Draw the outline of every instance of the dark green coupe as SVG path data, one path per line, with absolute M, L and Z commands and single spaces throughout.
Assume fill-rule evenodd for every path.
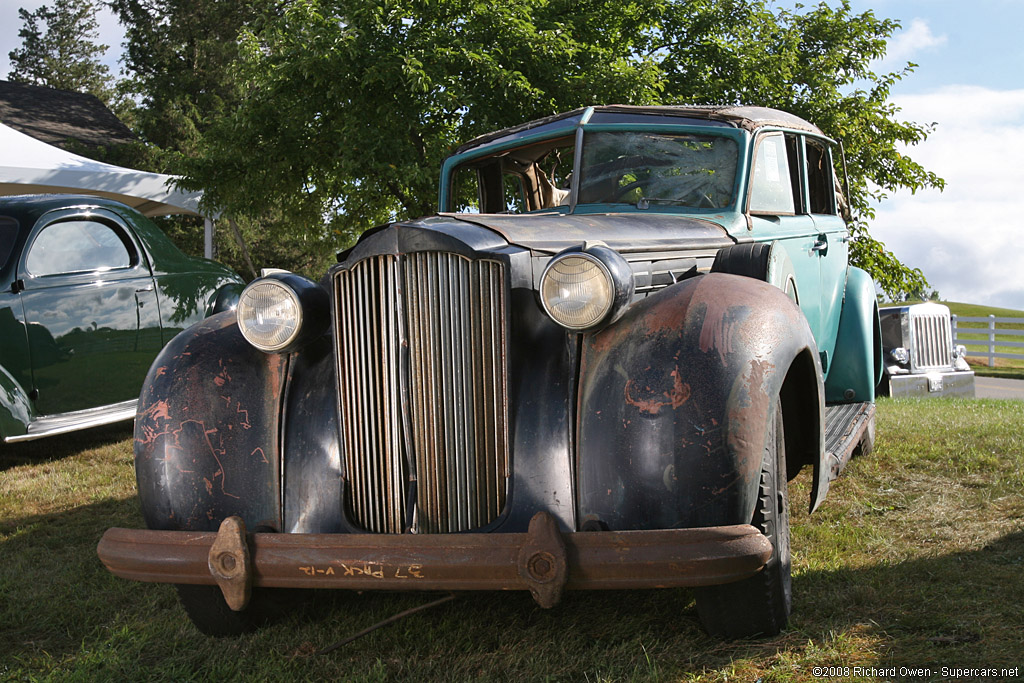
M 181 252 L 148 218 L 121 203 L 96 197 L 65 195 L 0 197 L 0 434 L 5 442 L 28 440 L 133 418 L 142 382 L 155 356 L 173 336 L 206 316 L 233 307 L 244 282 L 230 269 L 208 260 L 190 257 Z

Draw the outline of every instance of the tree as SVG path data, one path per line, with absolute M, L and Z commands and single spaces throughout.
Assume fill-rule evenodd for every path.
M 125 27 L 124 67 L 128 77 L 123 86 L 126 92 L 137 97 L 139 102 L 132 116 L 132 125 L 141 138 L 166 153 L 162 160 L 166 170 L 174 171 L 181 157 L 192 153 L 197 142 L 212 122 L 226 116 L 242 98 L 232 66 L 238 59 L 238 34 L 272 7 L 274 0 L 111 0 L 110 4 Z
M 604 2 L 526 1 L 486 3 L 473 0 L 385 2 L 311 0 L 291 3 L 283 14 L 244 35 L 239 75 L 248 95 L 237 110 L 212 126 L 202 142 L 201 154 L 186 165 L 193 186 L 206 190 L 206 200 L 236 215 L 259 216 L 281 211 L 291 220 L 286 240 L 300 234 L 338 245 L 370 226 L 395 218 L 425 215 L 434 212 L 440 163 L 458 143 L 487 131 L 590 102 L 605 101 L 655 102 L 658 79 L 655 63 L 629 55 L 639 26 L 647 26 L 645 2 L 618 2 L 613 12 Z
M 234 214 L 255 217 L 279 213 L 292 221 L 280 235 L 300 235 L 325 243 L 347 240 L 373 224 L 434 212 L 440 163 L 456 144 L 493 129 L 593 103 L 745 103 L 779 107 L 809 119 L 845 145 L 853 214 L 853 260 L 871 273 L 890 296 L 926 285 L 922 274 L 905 267 L 867 232 L 873 201 L 898 188 L 941 187 L 943 182 L 897 150 L 924 141 L 931 127 L 899 120 L 899 111 L 886 101 L 891 87 L 913 68 L 876 76 L 871 70 L 899 23 L 852 11 L 848 2 L 786 11 L 765 0 L 633 0 L 611 3 L 594 0 L 509 0 L 498 4 L 467 0 L 298 0 L 244 29 L 235 73 L 246 96 L 199 137 L 196 157 L 184 162 L 191 186 L 204 188 L 208 202 Z
M 18 35 L 23 39 L 22 46 L 8 53 L 12 67 L 7 77 L 12 82 L 39 85 L 92 94 L 108 105 L 113 97 L 112 79 L 108 67 L 98 60 L 109 47 L 93 41 L 98 37 L 97 3 L 92 0 L 55 0 L 52 9 L 45 4 L 32 13 L 19 8 L 19 16 L 23 23 Z

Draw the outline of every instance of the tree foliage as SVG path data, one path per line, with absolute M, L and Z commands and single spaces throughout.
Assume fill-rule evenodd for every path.
M 257 217 L 279 212 L 291 222 L 281 234 L 342 241 L 377 223 L 434 212 L 441 161 L 456 144 L 493 129 L 585 105 L 604 103 L 743 103 L 777 107 L 811 120 L 845 146 L 852 207 L 853 260 L 870 272 L 890 296 L 925 285 L 922 273 L 906 268 L 867 232 L 874 201 L 899 188 L 942 187 L 942 180 L 899 152 L 900 147 L 924 141 L 932 127 L 903 121 L 888 99 L 891 87 L 913 68 L 878 75 L 871 70 L 899 23 L 850 10 L 849 1 L 783 10 L 766 0 L 632 0 L 616 3 L 587 0 L 511 0 L 502 3 L 456 0 L 298 0 L 242 30 L 240 58 L 233 73 L 244 94 L 237 107 L 212 123 L 197 141 L 197 155 L 185 162 L 191 185 L 205 189 L 207 201 L 240 216 Z
M 95 42 L 98 37 L 98 23 L 96 17 L 99 4 L 91 0 L 56 0 L 52 6 L 44 5 L 32 12 L 22 9 L 18 11 L 23 25 L 18 34 L 22 39 L 22 45 L 9 53 L 11 68 L 6 78 L 13 82 L 37 85 L 92 94 L 108 105 L 113 95 L 112 78 L 108 67 L 99 60 L 109 47 Z
M 211 123 L 227 115 L 242 98 L 235 76 L 235 64 L 238 59 L 238 35 L 246 27 L 253 26 L 274 6 L 271 0 L 109 0 L 125 29 L 124 67 L 129 76 L 122 85 L 122 89 L 139 100 L 131 117 L 134 129 L 147 142 L 164 152 L 162 163 L 167 170 L 174 170 L 182 157 L 196 152 L 198 142 Z

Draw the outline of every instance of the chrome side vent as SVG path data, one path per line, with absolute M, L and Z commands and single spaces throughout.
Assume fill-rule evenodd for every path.
M 350 516 L 367 531 L 398 534 L 409 527 L 407 484 L 415 483 L 413 530 L 422 533 L 445 533 L 477 528 L 494 520 L 505 506 L 509 461 L 507 428 L 504 265 L 494 260 L 474 260 L 447 252 L 425 252 L 405 255 L 371 257 L 336 275 L 337 323 L 340 392 Z

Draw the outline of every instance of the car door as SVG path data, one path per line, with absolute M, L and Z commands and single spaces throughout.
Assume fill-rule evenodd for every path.
M 804 136 L 803 140 L 804 182 L 807 193 L 807 206 L 817 234 L 815 249 L 818 257 L 820 274 L 820 315 L 821 333 L 817 339 L 819 350 L 824 354 L 826 369 L 835 349 L 845 287 L 849 252 L 849 234 L 845 220 L 840 216 L 835 188 L 834 166 L 829 145 L 823 140 Z
M 798 302 L 807 320 L 816 341 L 820 343 L 823 331 L 821 294 L 820 289 L 821 277 L 817 227 L 805 207 L 800 135 L 775 131 L 760 134 L 755 142 L 747 208 L 752 234 L 756 241 L 775 242 L 783 246 L 793 267 L 796 291 L 787 293 Z
M 116 404 L 137 398 L 150 364 L 161 347 L 160 319 L 150 266 L 134 235 L 116 215 L 103 209 L 84 210 L 63 210 L 45 215 L 35 226 L 21 260 L 17 283 L 27 324 L 33 383 L 31 395 L 38 415 L 51 415 Z

